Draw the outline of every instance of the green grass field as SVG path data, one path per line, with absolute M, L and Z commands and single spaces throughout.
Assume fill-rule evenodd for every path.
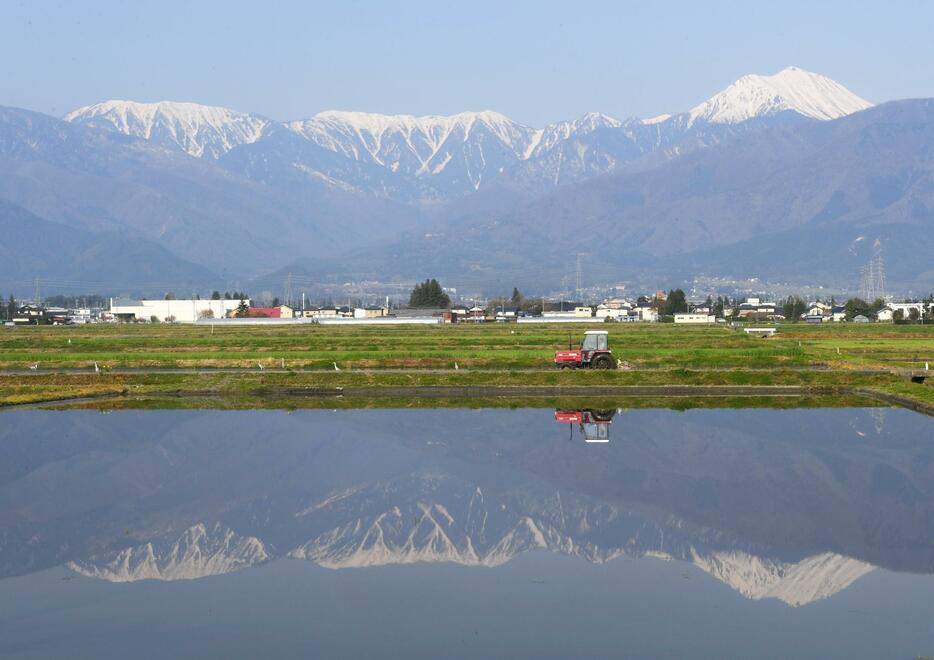
M 264 387 L 388 387 L 464 386 L 723 385 L 794 385 L 806 387 L 879 388 L 934 405 L 934 386 L 912 384 L 895 369 L 923 369 L 925 361 L 934 364 L 934 326 L 780 324 L 778 335 L 763 340 L 725 327 L 695 327 L 666 324 L 379 326 L 235 326 L 217 327 L 149 324 L 14 328 L 0 329 L 0 369 L 22 369 L 39 362 L 41 368 L 90 369 L 95 362 L 103 368 L 192 368 L 239 367 L 256 369 L 256 373 L 195 375 L 158 374 L 0 375 L 0 403 L 8 404 L 105 393 L 135 394 L 186 391 L 244 395 Z M 611 349 L 630 369 L 606 372 L 556 371 L 552 364 L 553 352 L 579 340 L 586 328 L 609 329 Z M 259 363 L 271 368 L 285 366 L 289 373 L 261 373 Z

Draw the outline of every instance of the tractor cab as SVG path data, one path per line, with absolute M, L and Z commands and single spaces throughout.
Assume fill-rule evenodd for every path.
M 609 428 L 616 410 L 599 410 L 585 409 L 583 410 L 555 410 L 555 421 L 561 423 L 568 423 L 572 425 L 576 423 L 586 443 L 609 443 Z
M 556 352 L 554 359 L 555 365 L 559 368 L 565 368 L 588 367 L 598 369 L 613 369 L 617 366 L 608 345 L 608 331 L 586 331 L 579 349 L 573 350 L 569 345 L 569 350 Z

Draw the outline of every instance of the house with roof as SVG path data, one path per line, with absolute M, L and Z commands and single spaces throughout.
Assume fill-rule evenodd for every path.
M 336 307 L 311 307 L 304 310 L 303 309 L 302 316 L 306 318 L 334 318 L 338 316 L 338 311 Z
M 26 304 L 17 308 L 12 318 L 12 322 L 16 325 L 42 325 L 49 322 L 46 309 L 40 305 L 34 304 Z
M 247 316 L 251 318 L 294 318 L 294 310 L 289 306 L 283 305 L 272 307 L 250 307 Z
M 354 308 L 353 318 L 359 319 L 374 318 L 380 318 L 388 316 L 388 308 L 377 306 L 369 306 L 363 307 Z
M 776 307 L 775 303 L 771 302 L 762 301 L 758 298 L 747 298 L 747 300 L 738 307 L 737 314 L 739 317 L 762 319 L 773 318 L 777 316 Z

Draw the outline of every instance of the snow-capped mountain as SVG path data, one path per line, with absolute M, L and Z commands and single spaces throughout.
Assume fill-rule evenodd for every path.
M 66 121 L 115 130 L 124 134 L 145 139 L 160 145 L 181 150 L 195 157 L 217 158 L 237 146 L 252 143 L 259 139 L 271 122 L 261 117 L 220 107 L 178 102 L 139 103 L 130 101 L 111 100 L 75 110 L 64 117 Z
M 600 543 L 585 532 L 589 526 L 612 527 L 626 521 L 627 516 L 616 510 L 604 508 L 564 511 L 560 517 L 543 510 L 539 516 L 513 515 L 496 522 L 490 520 L 491 509 L 484 506 L 479 488 L 470 501 L 463 519 L 442 504 L 418 502 L 414 511 L 396 506 L 368 520 L 358 519 L 349 520 L 290 551 L 288 557 L 310 561 L 329 569 L 347 569 L 426 562 L 443 562 L 476 567 L 494 567 L 503 565 L 522 553 L 540 549 L 581 558 L 594 563 L 602 563 L 626 556 L 687 561 L 749 599 L 776 598 L 795 608 L 835 595 L 875 568 L 871 564 L 832 553 L 824 553 L 793 562 L 759 556 L 743 551 L 699 551 L 692 546 L 682 547 L 684 540 L 677 537 L 677 529 L 655 529 L 643 526 L 633 529 L 630 538 L 614 536 L 614 543 Z
M 356 160 L 367 160 L 387 168 L 393 172 L 411 176 L 428 176 L 440 174 L 450 167 L 460 169 L 476 189 L 482 183 L 484 173 L 500 163 L 504 164 L 525 157 L 536 131 L 515 122 L 502 114 L 490 111 L 461 113 L 450 116 L 434 116 L 386 115 L 370 113 L 329 111 L 320 113 L 311 119 L 287 123 L 289 128 L 324 147 Z
M 726 584 L 746 597 L 755 600 L 774 597 L 793 607 L 799 607 L 834 595 L 874 569 L 871 564 L 833 553 L 825 553 L 806 558 L 796 563 L 790 563 L 758 557 L 742 551 L 716 552 L 703 555 L 692 550 L 692 563 L 700 569 Z
M 114 553 L 92 557 L 87 560 L 69 562 L 66 566 L 79 574 L 112 582 L 130 582 L 147 579 L 167 581 L 188 580 L 233 572 L 267 561 L 269 556 L 263 543 L 258 538 L 241 536 L 229 529 L 216 524 L 209 529 L 203 524 L 197 524 L 186 530 L 177 538 L 171 538 L 157 543 L 149 542 L 124 549 Z
M 109 101 L 79 109 L 65 116 L 65 120 L 122 132 L 200 157 L 220 160 L 223 166 L 268 185 L 290 187 L 313 183 L 409 202 L 447 201 L 493 185 L 518 186 L 538 193 L 556 185 L 581 181 L 628 167 L 645 168 L 723 140 L 751 118 L 765 122 L 778 115 L 806 120 L 831 120 L 867 108 L 871 104 L 827 77 L 790 67 L 770 76 L 748 75 L 687 112 L 623 121 L 598 112 L 539 128 L 528 127 L 494 111 L 465 112 L 449 116 L 388 115 L 362 112 L 326 111 L 307 119 L 279 123 L 257 116 L 227 109 L 189 103 Z
M 769 116 L 789 111 L 817 120 L 833 120 L 865 109 L 873 105 L 830 78 L 794 67 L 789 67 L 771 76 L 753 75 L 744 76 L 716 95 L 691 109 L 689 113 L 690 124 L 700 119 L 708 122 L 734 124 L 758 117 Z
M 523 553 L 541 549 L 574 557 L 601 564 L 623 557 L 687 561 L 749 599 L 776 598 L 795 608 L 832 596 L 875 569 L 871 564 L 833 553 L 824 553 L 793 562 L 758 556 L 747 551 L 699 549 L 683 534 L 685 522 L 674 519 L 662 528 L 649 524 L 640 516 L 608 506 L 590 504 L 568 494 L 554 501 L 514 499 L 488 501 L 480 487 L 474 487 L 472 493 L 456 492 L 445 502 L 420 500 L 398 504 L 360 518 L 345 518 L 346 512 L 368 508 L 374 495 L 388 495 L 383 489 L 336 492 L 295 515 L 296 520 L 318 517 L 323 523 L 336 513 L 339 523 L 286 552 L 285 556 L 335 570 L 421 563 L 452 563 L 466 566 L 491 568 L 502 566 Z M 274 559 L 267 544 L 255 537 L 239 535 L 225 525 L 198 523 L 182 533 L 80 561 L 70 561 L 66 567 L 82 575 L 111 582 L 130 582 L 149 579 L 168 581 L 197 579 L 245 569 Z

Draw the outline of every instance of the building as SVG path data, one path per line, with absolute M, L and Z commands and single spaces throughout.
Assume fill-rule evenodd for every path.
M 819 301 L 809 305 L 805 315 L 809 316 L 830 316 L 832 308 L 831 305 Z
M 574 308 L 574 315 L 579 318 L 588 317 L 594 317 L 594 309 L 589 306 L 581 305 Z
M 514 321 L 522 314 L 519 308 L 510 306 L 504 306 L 496 308 L 495 312 L 495 321 Z
M 614 320 L 628 320 L 630 312 L 630 308 L 626 307 L 611 308 L 606 303 L 602 303 L 596 307 L 594 318 L 601 320 L 604 320 L 608 318 Z
M 739 307 L 736 314 L 740 317 L 762 319 L 776 317 L 776 307 L 775 303 L 762 301 L 758 298 L 754 298 L 750 297 L 743 303 Z
M 889 307 L 885 307 L 877 312 L 876 319 L 877 317 L 877 321 L 884 322 L 892 322 L 894 319 L 894 310 Z
M 913 309 L 920 320 L 922 318 L 926 321 L 930 321 L 932 317 L 932 313 L 927 309 L 925 303 L 918 302 L 916 303 L 888 303 L 887 307 L 893 311 L 893 316 L 900 311 L 902 312 L 901 317 L 906 320 L 911 319 Z
M 716 317 L 712 315 L 700 313 L 683 313 L 674 315 L 674 322 L 677 324 L 710 324 L 716 322 Z
M 246 315 L 250 318 L 282 318 L 280 307 L 251 307 Z
M 240 300 L 201 300 L 197 299 L 175 300 L 154 300 L 110 299 L 110 312 L 117 321 L 130 322 L 147 321 L 192 323 L 201 318 L 222 318 L 233 315 L 240 303 Z M 245 303 L 249 306 L 249 299 Z
M 336 307 L 324 307 L 320 308 L 316 307 L 311 307 L 305 309 L 302 313 L 303 317 L 308 318 L 334 318 L 338 316 L 338 311 Z
M 602 305 L 610 309 L 628 309 L 632 307 L 632 304 L 622 298 L 612 298 L 606 300 Z
M 380 318 L 388 316 L 388 308 L 377 306 L 368 306 L 361 308 L 354 308 L 353 318 L 359 319 L 364 318 Z
M 45 308 L 35 304 L 27 304 L 18 308 L 14 314 L 12 321 L 15 325 L 41 325 L 49 322 Z
M 645 322 L 658 322 L 658 312 L 654 307 L 648 306 L 639 306 L 633 310 L 633 311 L 639 320 Z

